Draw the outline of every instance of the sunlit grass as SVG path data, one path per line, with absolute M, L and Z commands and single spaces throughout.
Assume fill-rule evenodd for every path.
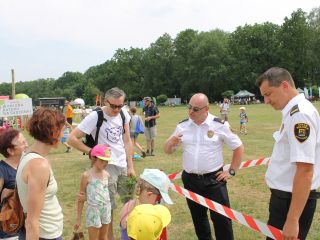
M 61 145 L 58 149 L 54 150 L 49 156 L 53 166 L 55 175 L 59 186 L 58 197 L 64 213 L 64 239 L 71 239 L 76 213 L 76 195 L 78 191 L 80 178 L 81 173 L 89 166 L 89 160 L 79 152 L 75 150 L 70 153 L 65 153 L 65 148 Z M 247 214 L 266 223 L 268 216 L 268 203 L 270 194 L 264 180 L 264 175 L 266 170 L 266 166 L 260 166 L 239 171 L 235 177 L 228 184 L 229 193 L 232 208 L 236 210 Z M 262 105 L 251 105 L 247 106 L 247 112 L 249 119 L 247 126 L 248 130 L 248 135 L 240 135 L 245 147 L 245 153 L 244 160 L 255 159 L 265 156 L 269 156 L 272 150 L 273 142 L 272 133 L 278 129 L 280 124 L 280 112 L 276 112 L 270 106 Z M 167 173 L 177 172 L 181 170 L 181 149 L 169 156 L 165 154 L 162 149 L 163 143 L 171 134 L 178 123 L 182 120 L 187 117 L 187 111 L 185 107 L 160 107 L 161 118 L 157 121 L 158 127 L 158 135 L 156 139 L 156 156 L 134 161 L 135 169 L 138 176 L 145 168 L 159 168 L 163 170 Z M 178 240 L 192 240 L 196 239 L 190 214 L 184 198 L 173 192 L 169 192 L 175 204 L 169 207 L 172 215 L 172 221 L 168 228 L 169 239 Z M 247 240 L 266 239 L 263 235 L 253 231 L 237 223 L 233 223 L 234 229 L 235 239 Z M 308 239 L 320 239 L 320 211 L 318 207 L 315 215 Z M 239 128 L 239 106 L 232 106 L 230 114 L 230 124 L 237 132 Z M 117 238 L 120 237 L 118 224 L 119 220 L 120 203 L 118 200 L 118 207 L 115 211 L 115 221 L 114 228 Z M 231 152 L 226 147 L 224 151 L 225 163 L 230 162 Z M 218 106 L 211 105 L 210 110 L 213 114 L 218 115 Z M 139 136 L 139 142 L 145 145 L 144 136 Z M 181 184 L 177 179 L 176 183 Z M 320 104 L 316 104 L 318 108 Z

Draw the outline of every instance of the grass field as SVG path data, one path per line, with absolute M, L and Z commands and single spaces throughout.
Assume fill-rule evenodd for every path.
M 78 191 L 81 173 L 89 166 L 89 162 L 86 156 L 75 150 L 71 153 L 64 153 L 64 148 L 61 144 L 60 148 L 53 150 L 49 157 L 52 162 L 56 179 L 59 187 L 58 197 L 64 213 L 64 239 L 71 239 L 73 226 L 76 215 L 76 195 Z M 260 166 L 239 171 L 236 176 L 229 181 L 228 186 L 231 203 L 232 208 L 262 221 L 266 223 L 268 215 L 268 203 L 270 194 L 264 180 L 264 175 L 266 170 L 266 166 Z M 272 133 L 280 128 L 280 112 L 276 112 L 269 106 L 261 105 L 247 105 L 247 113 L 249 118 L 248 129 L 248 135 L 240 135 L 245 147 L 245 155 L 243 160 L 256 159 L 262 157 L 267 157 L 271 154 L 273 143 Z M 134 165 L 137 175 L 141 173 L 144 168 L 158 168 L 164 170 L 167 174 L 179 171 L 181 170 L 181 149 L 172 155 L 166 155 L 162 149 L 164 141 L 171 135 L 177 123 L 187 117 L 187 109 L 184 107 L 160 107 L 161 118 L 157 121 L 158 127 L 158 135 L 156 139 L 156 156 L 135 160 Z M 196 239 L 190 214 L 184 198 L 175 193 L 170 190 L 170 194 L 175 204 L 169 207 L 172 215 L 172 221 L 168 228 L 168 233 L 169 239 L 178 240 L 192 240 Z M 234 229 L 235 239 L 246 240 L 264 239 L 265 237 L 261 234 L 253 231 L 237 223 L 234 223 Z M 308 238 L 316 240 L 320 239 L 320 211 L 318 206 Z M 239 125 L 239 106 L 232 106 L 230 113 L 230 123 L 233 129 L 238 131 Z M 118 207 L 115 211 L 115 223 L 114 230 L 118 240 L 119 236 L 119 229 L 118 225 L 119 221 L 120 201 Z M 231 151 L 224 149 L 224 158 L 226 163 L 230 162 Z M 218 115 L 218 107 L 211 105 L 209 111 L 215 115 Z M 145 144 L 144 137 L 140 136 L 139 142 Z M 82 230 L 86 231 L 84 225 Z M 316 104 L 319 110 L 320 105 Z M 177 179 L 176 183 L 181 184 Z

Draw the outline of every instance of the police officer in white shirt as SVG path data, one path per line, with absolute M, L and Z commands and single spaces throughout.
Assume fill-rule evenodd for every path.
M 192 96 L 188 105 L 189 113 L 189 118 L 178 124 L 174 132 L 166 142 L 164 147 L 165 153 L 172 154 L 181 143 L 183 150 L 183 167 L 182 180 L 185 188 L 228 207 L 230 206 L 226 183 L 228 179 L 235 175 L 241 162 L 244 150 L 242 143 L 238 136 L 231 132 L 229 124 L 209 113 L 209 102 L 207 96 L 201 93 L 198 93 Z M 192 201 L 187 199 L 188 206 L 190 210 L 195 228 L 196 234 L 199 240 L 211 240 L 212 238 L 209 221 L 207 215 L 207 208 Z M 215 234 L 217 240 L 225 240 L 234 239 L 231 220 L 217 213 L 210 211 L 210 217 L 214 224 Z M 225 142 L 233 151 L 232 161 L 229 170 L 223 171 L 223 154 L 222 149 Z
M 268 70 L 259 77 L 256 83 L 259 87 L 262 95 L 266 104 L 270 104 L 275 110 L 281 110 L 282 114 L 282 123 L 279 131 L 274 133 L 275 143 L 266 175 L 266 180 L 267 184 L 271 190 L 271 197 L 269 205 L 269 219 L 268 224 L 283 230 L 283 240 L 296 239 L 306 239 L 313 217 L 316 207 L 316 200 L 319 194 L 315 191 L 320 185 L 320 119 L 319 114 L 315 107 L 307 100 L 303 94 L 299 95 L 297 91 L 293 80 L 289 72 L 283 68 L 273 67 Z

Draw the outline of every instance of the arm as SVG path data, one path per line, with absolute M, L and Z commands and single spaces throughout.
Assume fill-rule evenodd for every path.
M 173 135 L 167 139 L 165 143 L 164 148 L 165 153 L 170 154 L 172 154 L 177 148 L 180 144 L 182 140 L 182 136 L 184 135 L 181 134 L 177 134 L 179 135 Z
M 295 239 L 298 237 L 299 229 L 299 219 L 302 213 L 310 193 L 311 187 L 314 168 L 312 164 L 297 162 L 296 165 L 296 171 L 293 182 L 292 198 L 285 224 L 283 230 L 283 240 L 291 239 Z
M 84 204 L 84 203 L 85 202 L 78 198 L 77 203 L 77 213 L 76 222 L 74 226 L 74 230 L 77 231 L 79 228 L 81 224 L 81 217 Z M 80 190 L 79 194 L 86 194 L 86 187 L 88 183 L 88 177 L 87 172 L 84 172 L 81 177 L 80 186 Z
M 40 233 L 39 225 L 39 221 L 40 215 L 44 205 L 44 201 L 45 195 L 46 190 L 49 179 L 50 170 L 48 162 L 43 159 L 36 158 L 38 159 L 32 159 L 23 170 L 23 178 L 27 184 L 28 193 L 27 204 L 28 209 L 25 227 L 26 227 L 26 239 L 29 240 L 39 239 L 39 231 Z
M 86 134 L 80 130 L 80 129 L 76 127 L 70 134 L 68 138 L 67 143 L 71 146 L 77 149 L 82 152 L 86 153 L 90 153 L 89 152 L 91 149 L 82 142 L 81 138 L 85 136 Z
M 129 124 L 128 123 L 124 125 L 125 132 L 123 135 L 123 139 L 125 148 L 126 156 L 127 160 L 128 176 L 135 176 L 135 172 L 133 167 L 132 156 L 133 151 L 132 146 L 132 144 L 130 136 Z
M 147 121 L 151 121 L 149 120 L 160 118 L 160 113 L 155 114 L 157 115 L 146 117 L 145 120 Z
M 232 160 L 231 164 L 230 169 L 232 169 L 236 172 L 238 170 L 241 163 L 244 152 L 244 146 L 241 144 L 239 147 L 234 150 L 233 151 Z M 217 173 L 217 180 L 220 181 L 226 181 L 232 177 L 229 173 L 229 168 L 228 170 Z

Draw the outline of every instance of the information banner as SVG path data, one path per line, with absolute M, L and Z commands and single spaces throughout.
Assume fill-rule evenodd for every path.
M 28 115 L 32 115 L 33 111 L 32 104 L 32 99 L 30 98 L 26 98 L 28 99 L 24 99 L 4 100 L 0 100 L 0 117 L 8 117 L 17 116 Z

